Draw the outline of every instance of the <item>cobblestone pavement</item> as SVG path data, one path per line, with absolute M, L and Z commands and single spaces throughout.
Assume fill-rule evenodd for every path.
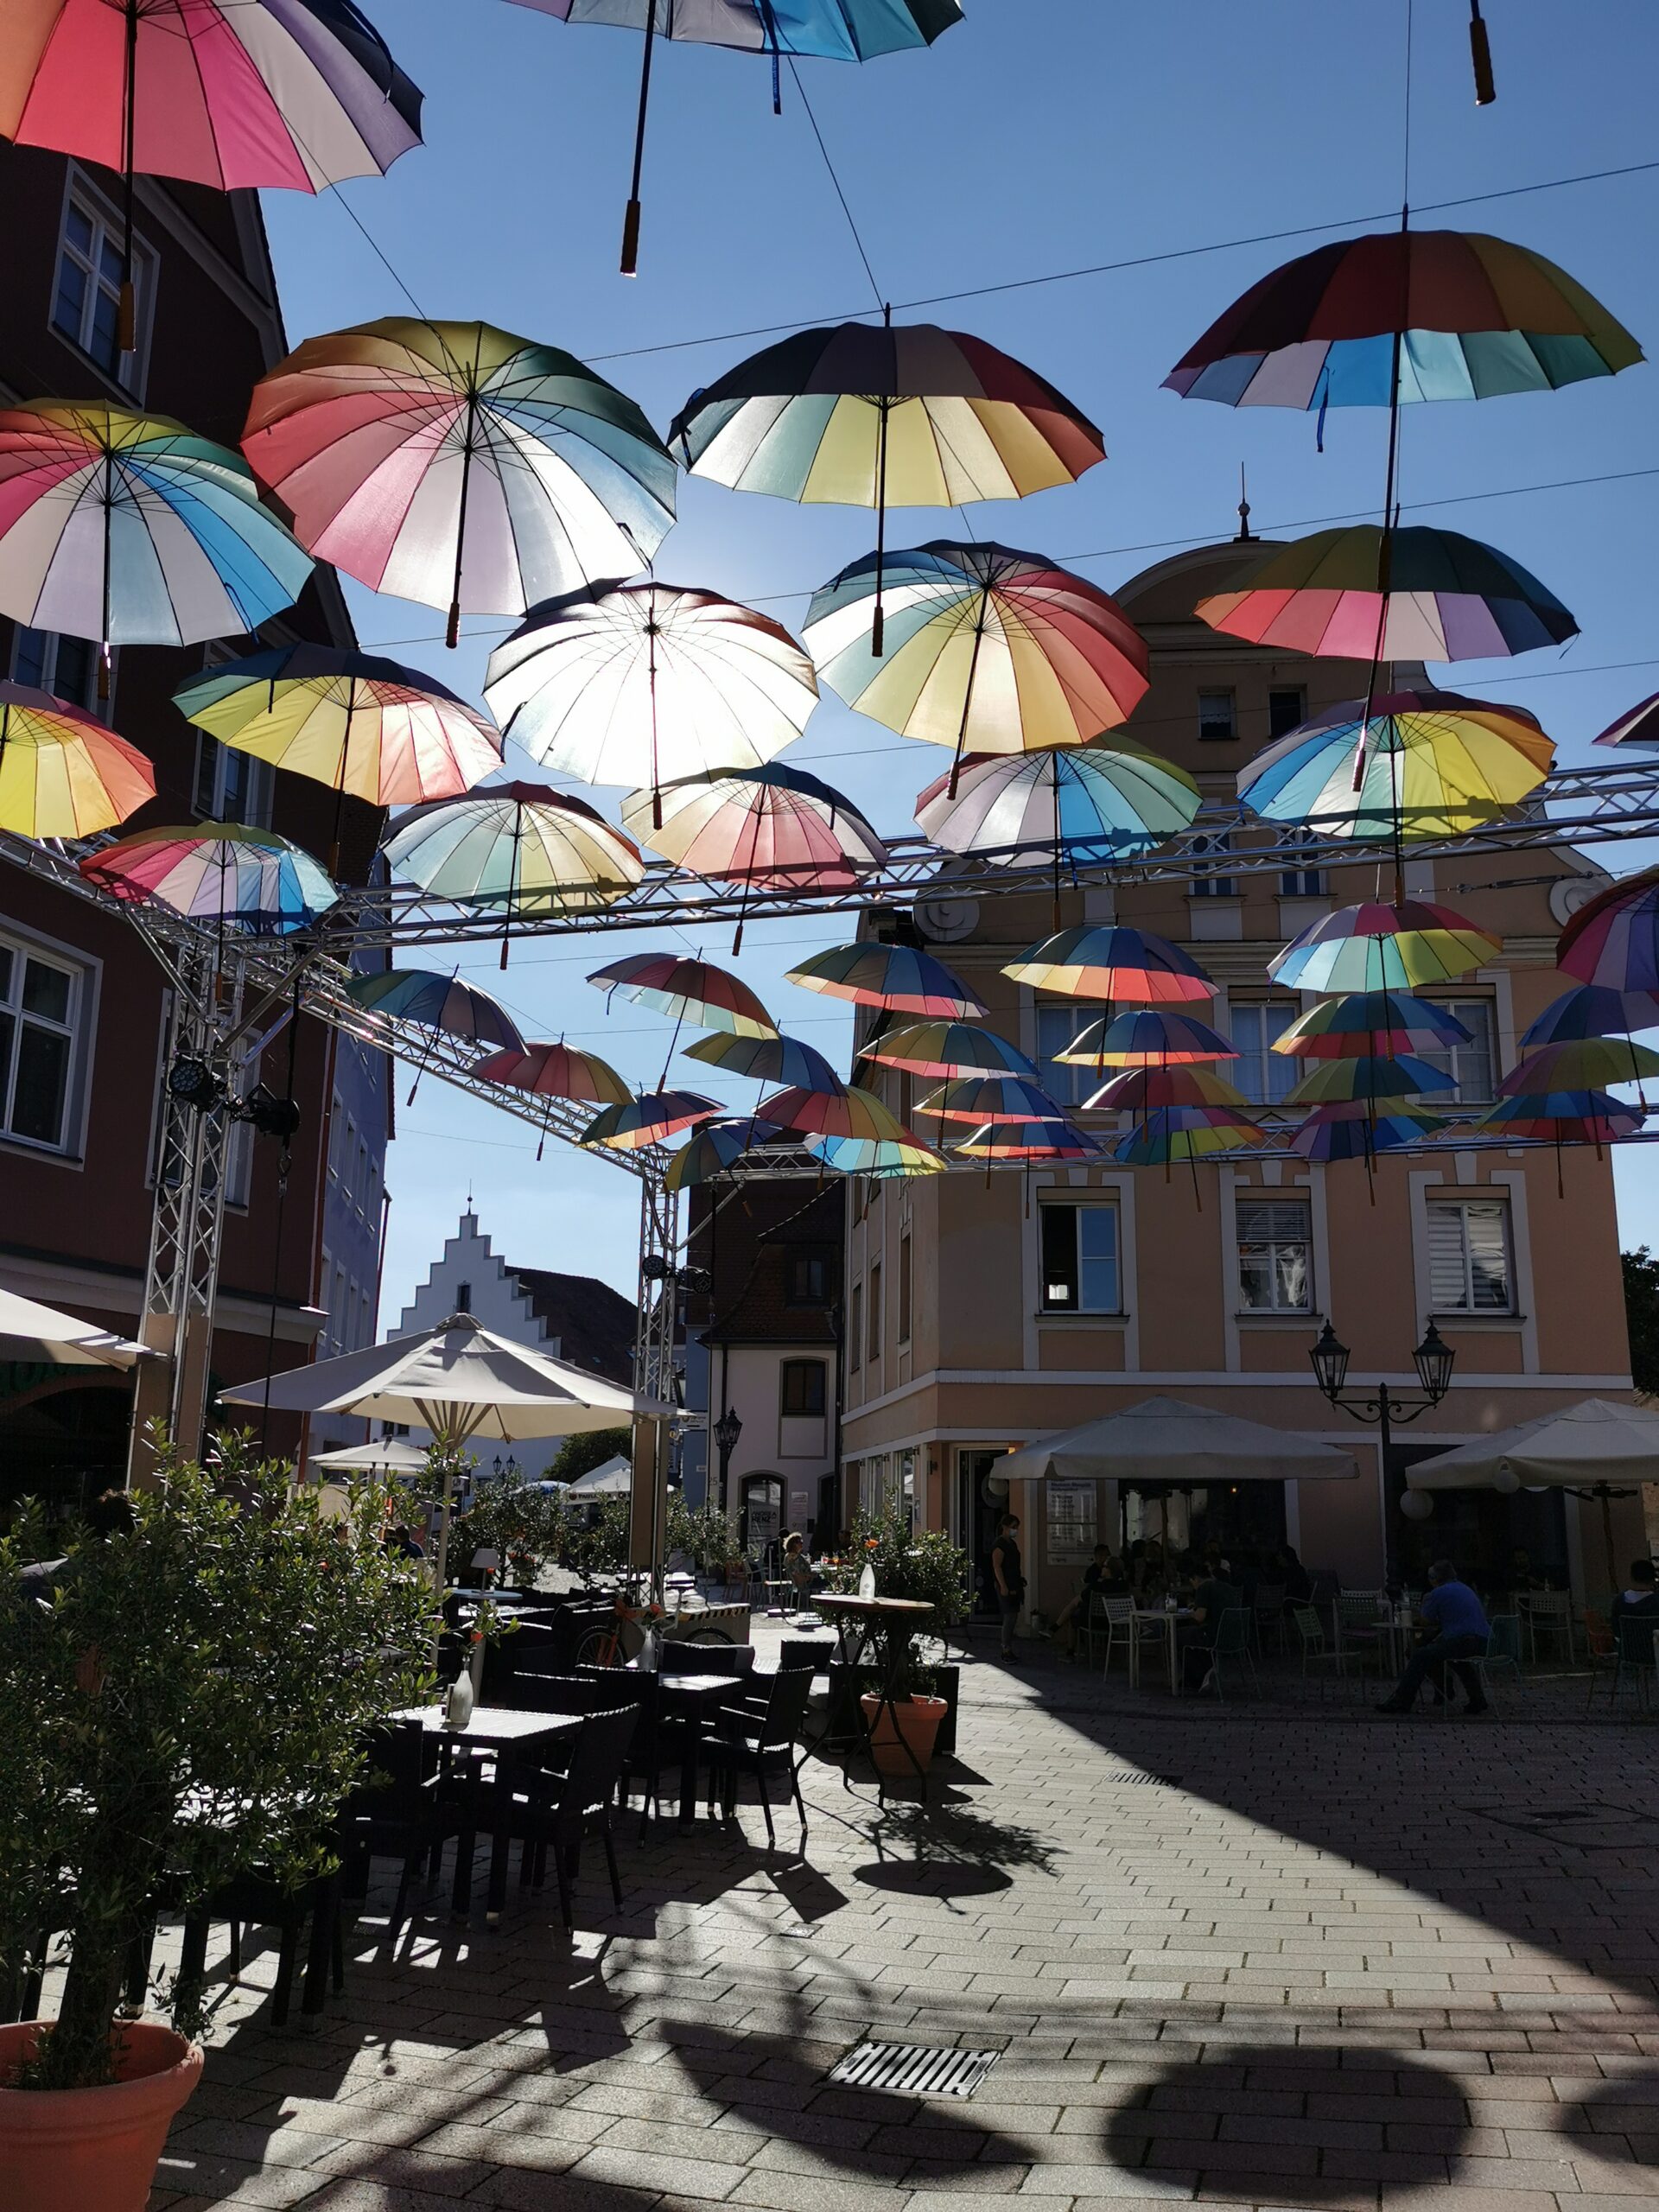
M 788 2212 L 951 2212 L 1001 2195 L 1026 2212 L 1135 2212 L 1181 2198 L 1250 2207 L 1370 2207 L 1385 2212 L 1659 2212 L 1659 2011 L 1654 2003 L 1656 1733 L 1637 1718 L 1582 1726 L 1580 1683 L 1560 1719 L 1394 1722 L 1355 1710 L 1229 1707 L 1122 1692 L 1041 1662 L 1014 1675 L 982 1662 L 964 1667 L 961 1762 L 936 1774 L 931 1807 L 874 1808 L 873 1790 L 810 1767 L 808 1853 L 766 1854 L 759 1813 L 639 1846 L 626 1822 L 622 1915 L 585 1866 L 574 1942 L 541 1897 L 517 1898 L 499 1930 L 456 1929 L 436 1910 L 389 1956 L 383 1917 L 360 1920 L 321 2034 L 277 2033 L 263 2025 L 270 1952 L 226 1994 L 203 2087 L 174 2132 L 152 2206 L 179 2212 L 223 2203 L 336 2212 L 654 2212 L 718 2203 Z M 827 2083 L 830 2066 L 866 2035 L 999 2054 L 972 2099 L 921 2099 Z

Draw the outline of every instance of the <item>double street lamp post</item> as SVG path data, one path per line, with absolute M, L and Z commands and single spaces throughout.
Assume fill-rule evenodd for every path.
M 1395 1425 L 1407 1425 L 1444 1400 L 1450 1387 L 1457 1352 L 1446 1344 L 1432 1320 L 1413 1356 L 1421 1394 L 1397 1393 L 1380 1381 L 1373 1389 L 1345 1394 L 1344 1387 L 1351 1355 L 1327 1319 L 1310 1356 L 1319 1389 L 1328 1402 L 1358 1421 L 1378 1427 L 1385 1477 Z

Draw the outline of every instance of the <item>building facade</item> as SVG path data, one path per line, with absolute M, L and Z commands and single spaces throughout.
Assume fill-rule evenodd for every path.
M 158 1150 L 162 1047 L 168 1007 L 164 978 L 138 937 L 120 918 L 10 866 L 0 873 L 0 1281 L 130 1335 L 141 1310 Z M 117 352 L 120 218 L 104 174 L 42 149 L 0 144 L 0 188 L 9 219 L 0 233 L 0 404 L 48 397 L 108 401 L 169 416 L 234 448 L 255 380 L 287 350 L 256 194 L 222 194 L 143 176 L 136 181 L 137 349 Z M 217 1309 L 207 1362 L 212 1385 L 245 1380 L 308 1357 L 332 1293 L 321 1277 L 333 1050 L 330 1033 L 308 1019 L 270 1039 L 258 1073 L 280 1095 L 291 1081 L 301 1118 L 283 1198 L 277 1142 L 240 1125 L 232 1140 Z M 104 717 L 151 761 L 158 794 L 127 828 L 213 818 L 265 823 L 326 856 L 336 820 L 334 798 L 319 784 L 268 768 L 201 735 L 171 703 L 175 688 L 208 664 L 253 648 L 238 637 L 180 649 L 124 646 L 113 657 L 105 697 L 96 645 L 0 620 L 0 673 L 72 700 Z M 0 1376 L 0 1500 L 30 1490 L 66 1499 L 124 1478 L 131 1386 L 114 1373 L 75 1370 Z M 319 568 L 298 603 L 262 631 L 263 639 L 352 643 L 351 626 L 333 572 Z M 380 834 L 378 811 L 347 800 L 341 817 L 341 876 L 363 881 Z M 375 1180 L 383 1179 L 386 1120 L 365 1100 L 357 1118 Z M 353 1270 L 359 1282 L 374 1278 L 367 1211 Z M 272 1419 L 272 1447 L 296 1442 L 296 1424 Z
M 849 1230 L 843 1459 L 849 1500 L 900 1495 L 983 1560 L 1003 1497 L 995 1464 L 1014 1446 L 1163 1393 L 1320 1436 L 1355 1456 L 1357 1481 L 1255 1484 L 1191 1498 L 1112 1494 L 1112 1485 L 1025 1485 L 1013 1498 L 1025 1524 L 1036 1603 L 1069 1593 L 1096 1534 L 1114 1545 L 1141 1535 L 1298 1548 L 1304 1563 L 1365 1587 L 1450 1549 L 1471 1567 L 1497 1567 L 1515 1543 L 1578 1586 L 1603 1583 L 1599 1508 L 1551 1495 L 1441 1498 L 1433 1523 L 1410 1524 L 1396 1510 L 1407 1466 L 1427 1453 L 1596 1395 L 1625 1395 L 1630 1386 L 1611 1166 L 1592 1150 L 1502 1149 L 1319 1165 L 1294 1156 L 1160 1169 L 1104 1163 L 855 1186 Z M 1127 728 L 1221 796 L 1262 745 L 1325 705 L 1364 694 L 1366 667 L 1254 648 L 1209 630 L 1190 611 L 1257 548 L 1216 546 L 1159 563 L 1116 594 L 1151 647 L 1153 685 Z M 1268 1048 L 1307 1000 L 1274 987 L 1266 965 L 1287 938 L 1332 906 L 1388 894 L 1373 864 L 1319 874 L 1262 873 L 1063 891 L 1060 924 L 1117 919 L 1185 944 L 1219 986 L 1211 1014 L 1240 1054 L 1219 1071 L 1268 1111 L 1297 1078 L 1298 1064 Z M 1472 1034 L 1446 1064 L 1460 1105 L 1489 1102 L 1526 1026 L 1570 982 L 1553 966 L 1561 923 L 1604 879 L 1577 855 L 1561 849 L 1408 863 L 1408 893 L 1452 906 L 1502 938 L 1491 965 L 1429 995 L 1451 1007 Z M 1119 1124 L 1084 1105 L 1102 1079 L 1053 1058 L 1100 1010 L 1016 987 L 1002 968 L 1055 925 L 1050 899 L 976 898 L 966 876 L 918 910 L 938 950 L 985 999 L 991 1024 L 1039 1062 L 1052 1093 L 1103 1135 Z M 1351 1379 L 1416 1388 L 1411 1354 L 1432 1319 L 1458 1357 L 1444 1402 L 1397 1433 L 1385 1468 L 1376 1439 L 1320 1396 L 1307 1355 L 1325 1316 L 1352 1350 Z M 889 1073 L 880 1088 L 907 1115 L 921 1086 Z M 1620 1544 L 1637 1541 L 1640 1514 L 1625 1504 Z

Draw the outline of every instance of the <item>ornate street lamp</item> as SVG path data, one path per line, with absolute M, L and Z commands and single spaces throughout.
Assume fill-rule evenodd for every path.
M 1432 1319 L 1412 1357 L 1422 1390 L 1421 1397 L 1395 1393 L 1380 1382 L 1373 1390 L 1344 1394 L 1351 1354 L 1327 1319 L 1309 1355 L 1321 1393 L 1329 1403 L 1359 1421 L 1378 1426 L 1385 1475 L 1394 1426 L 1408 1424 L 1443 1400 L 1450 1388 L 1457 1353 L 1441 1338 Z M 1417 1494 L 1408 1491 L 1402 1508 Z
M 728 1510 L 728 1476 L 730 1460 L 741 1436 L 742 1422 L 734 1408 L 728 1408 L 714 1425 L 713 1436 L 719 1455 L 719 1500 L 722 1511 Z

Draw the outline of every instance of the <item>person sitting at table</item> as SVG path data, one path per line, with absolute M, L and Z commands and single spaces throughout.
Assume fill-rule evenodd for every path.
M 1615 1599 L 1609 1612 L 1618 1652 L 1622 1659 L 1646 1666 L 1651 1657 L 1654 1630 L 1659 1627 L 1659 1595 L 1654 1565 L 1649 1558 L 1643 1557 L 1630 1562 L 1627 1587 Z
M 1095 1598 L 1122 1597 L 1129 1594 L 1129 1585 L 1120 1561 L 1113 1558 L 1105 1542 L 1095 1545 L 1092 1562 L 1084 1568 L 1079 1590 L 1056 1618 L 1052 1637 L 1067 1656 L 1075 1657 L 1078 1616 L 1085 1618 Z
M 1401 1714 L 1411 1712 L 1425 1679 L 1436 1684 L 1440 1697 L 1450 1700 L 1452 1680 L 1460 1681 L 1465 1693 L 1465 1712 L 1471 1716 L 1488 1710 L 1476 1662 L 1485 1654 L 1491 1632 L 1484 1609 L 1475 1591 L 1460 1580 L 1453 1562 L 1441 1559 L 1427 1570 L 1431 1586 L 1419 1605 L 1421 1620 L 1433 1632 L 1408 1660 L 1393 1694 L 1376 1707 L 1380 1713 Z
M 1511 1552 L 1508 1573 L 1508 1588 L 1517 1592 L 1545 1590 L 1548 1586 L 1545 1578 L 1534 1568 L 1528 1550 L 1522 1547 L 1516 1547 Z
M 798 1608 L 809 1604 L 816 1586 L 816 1576 L 801 1534 L 794 1532 L 786 1537 L 783 1548 L 780 1579 L 790 1586 L 792 1602 Z
M 1306 1605 L 1312 1599 L 1312 1581 L 1294 1546 L 1287 1544 L 1281 1546 L 1274 1556 L 1271 1580 L 1283 1584 L 1289 1603 Z
M 1182 1656 L 1182 1685 L 1186 1691 L 1201 1693 L 1212 1687 L 1214 1647 L 1224 1613 L 1240 1605 L 1240 1592 L 1218 1574 L 1206 1571 L 1192 1592 L 1190 1618 L 1180 1621 L 1176 1633 Z

